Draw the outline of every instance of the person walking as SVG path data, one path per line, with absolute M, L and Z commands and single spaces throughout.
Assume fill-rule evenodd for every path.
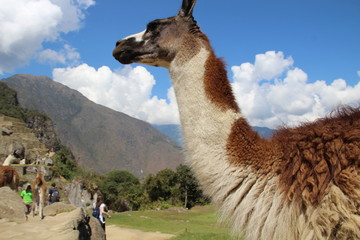
M 99 195 L 97 198 L 97 200 L 93 207 L 94 207 L 94 212 L 98 211 L 99 212 L 98 216 L 98 220 L 99 220 L 101 225 L 105 232 L 105 216 L 110 219 L 111 217 L 111 215 L 107 213 L 107 207 L 105 203 L 104 202 L 103 196 Z
M 48 198 L 49 202 L 49 204 L 51 204 L 55 202 L 59 202 L 60 200 L 60 194 L 58 188 L 56 187 L 56 183 L 52 183 L 52 185 L 50 186 L 52 186 L 49 190 Z
M 33 208 L 33 201 L 32 197 L 33 195 L 31 185 L 28 185 L 25 190 L 24 189 L 21 193 L 21 196 L 23 200 L 23 202 L 26 208 L 25 214 L 28 215 L 31 211 Z

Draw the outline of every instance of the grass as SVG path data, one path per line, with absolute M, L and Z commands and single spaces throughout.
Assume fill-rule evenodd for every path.
M 211 206 L 197 206 L 190 210 L 186 210 L 179 208 L 173 208 L 159 211 L 153 210 L 130 212 L 128 212 L 113 214 L 111 219 L 107 220 L 107 224 L 113 224 L 120 227 L 138 229 L 138 230 L 156 232 L 169 233 L 177 236 L 171 240 L 231 240 L 229 228 L 222 226 L 216 223 L 216 214 L 214 208 Z

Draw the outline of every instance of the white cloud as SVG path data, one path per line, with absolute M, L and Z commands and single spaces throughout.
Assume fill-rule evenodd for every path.
M 134 68 L 127 66 L 114 72 L 105 66 L 96 69 L 85 64 L 76 67 L 60 68 L 53 69 L 53 77 L 55 81 L 62 83 L 78 91 L 91 100 L 97 103 L 127 114 L 133 117 L 152 123 L 160 124 L 173 123 L 178 123 L 178 112 L 173 88 L 168 90 L 168 95 L 169 103 L 164 99 L 160 99 L 155 96 L 151 96 L 152 89 L 155 84 L 155 79 L 144 67 L 138 66 Z
M 281 52 L 269 51 L 264 54 L 260 54 L 256 55 L 255 59 L 255 63 L 254 66 L 256 70 L 258 80 L 269 80 L 274 78 L 280 75 L 281 74 L 290 67 L 293 63 L 293 59 L 290 57 L 285 59 L 283 53 Z
M 76 0 L 77 4 L 83 8 L 86 9 L 91 6 L 95 5 L 95 1 L 93 0 Z
M 62 17 L 60 21 L 58 23 L 58 31 L 66 33 L 79 29 L 81 26 L 81 22 L 85 17 L 84 10 L 85 10 L 89 7 L 95 4 L 95 1 L 91 0 L 48 0 L 50 1 L 55 5 L 60 7 L 62 11 Z
M 69 45 L 65 44 L 62 50 L 57 51 L 50 49 L 46 49 L 42 51 L 38 54 L 37 58 L 40 63 L 48 63 L 52 65 L 59 63 L 68 65 L 69 66 L 74 66 L 79 64 L 80 58 L 80 54 L 76 51 L 77 50 Z
M 293 66 L 293 62 L 292 58 L 285 58 L 283 52 L 267 52 L 264 54 L 258 54 L 255 59 L 255 63 L 244 63 L 239 66 L 234 66 L 231 68 L 233 73 L 233 87 L 236 98 L 244 114 L 249 120 L 252 125 L 272 127 L 273 128 L 285 124 L 290 125 L 296 125 L 300 122 L 311 121 L 323 116 L 341 104 L 357 105 L 360 101 L 360 82 L 353 87 L 347 85 L 345 80 L 341 79 L 336 79 L 329 85 L 324 81 L 316 81 L 312 83 L 308 82 L 308 75 L 302 70 Z
M 35 52 L 41 49 L 44 42 L 58 40 L 61 33 L 67 33 L 79 29 L 84 18 L 84 10 L 96 3 L 91 0 L 77 0 L 75 1 L 69 0 L 0 0 L 0 74 L 4 72 L 10 72 L 17 67 L 25 64 L 33 57 Z

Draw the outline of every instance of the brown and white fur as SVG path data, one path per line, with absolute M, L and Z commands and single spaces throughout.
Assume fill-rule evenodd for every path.
M 47 193 L 47 189 L 45 180 L 43 178 L 41 171 L 38 170 L 37 176 L 32 185 L 33 195 L 34 206 L 33 209 L 33 218 L 35 214 L 35 212 L 38 212 L 40 219 L 44 219 L 43 210 L 45 204 Z
M 0 166 L 0 187 L 7 186 L 14 190 L 17 190 L 19 183 L 19 175 L 15 169 L 13 167 L 9 166 Z
M 360 156 L 360 108 L 343 108 L 332 116 L 292 129 L 282 129 L 271 139 L 263 139 L 253 131 L 240 111 L 233 94 L 223 62 L 216 57 L 207 37 L 200 30 L 192 15 L 196 0 L 183 0 L 181 9 L 176 16 L 149 22 L 146 30 L 118 41 L 112 55 L 123 64 L 140 63 L 168 68 L 174 88 L 178 104 L 188 160 L 201 184 L 205 192 L 219 208 L 222 220 L 230 223 L 235 234 L 243 236 L 247 239 L 360 239 L 360 178 L 359 174 Z

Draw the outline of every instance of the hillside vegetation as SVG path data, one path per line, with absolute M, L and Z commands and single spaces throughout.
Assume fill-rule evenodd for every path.
M 17 92 L 14 90 L 8 87 L 5 83 L 1 82 L 0 83 L 0 113 L 4 114 L 4 115 L 12 117 L 17 118 L 25 122 L 29 119 L 34 116 L 40 116 L 46 118 L 48 117 L 46 115 L 34 110 L 27 109 L 20 106 L 17 99 Z

